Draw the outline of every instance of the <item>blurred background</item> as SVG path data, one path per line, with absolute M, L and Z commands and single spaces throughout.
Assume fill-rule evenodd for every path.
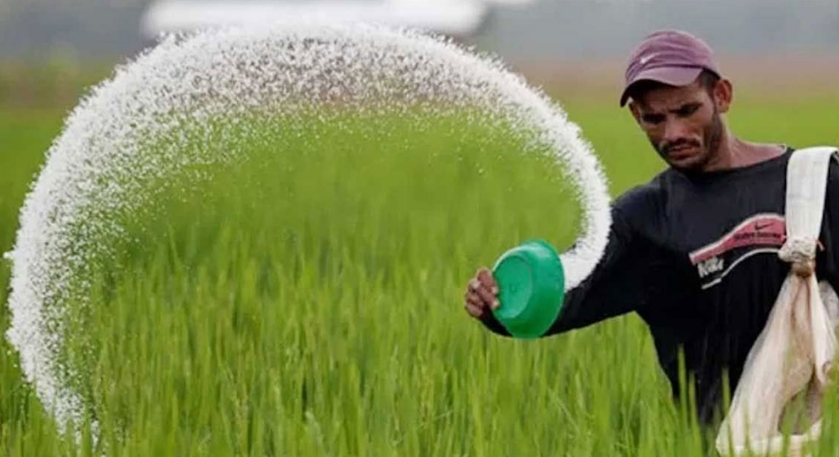
M 154 43 L 159 34 L 232 23 L 247 24 L 282 18 L 311 16 L 340 20 L 366 20 L 420 28 L 447 35 L 479 51 L 495 54 L 536 83 L 561 96 L 573 97 L 581 89 L 596 89 L 605 94 L 618 90 L 625 56 L 637 40 L 656 28 L 680 28 L 698 34 L 716 49 L 725 71 L 756 93 L 782 85 L 802 86 L 810 90 L 835 91 L 839 80 L 839 0 L 342 0 L 0 0 L 0 103 L 27 106 L 35 104 L 74 103 L 82 89 L 108 75 L 115 63 L 123 62 Z

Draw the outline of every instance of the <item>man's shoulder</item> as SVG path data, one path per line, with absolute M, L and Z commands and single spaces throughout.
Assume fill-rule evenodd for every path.
M 662 172 L 645 183 L 633 186 L 622 193 L 614 200 L 612 207 L 613 225 L 616 230 L 628 233 L 647 233 L 651 227 L 658 224 L 664 216 L 667 198 L 667 172 Z
M 827 146 L 827 147 L 836 151 L 837 157 L 830 161 L 828 165 L 828 179 L 827 181 L 828 187 L 833 188 L 839 185 L 839 147 L 830 145 L 832 146 Z M 789 147 L 790 154 L 794 154 L 796 152 L 806 148 L 797 148 Z
M 670 177 L 670 170 L 668 169 L 658 174 L 645 183 L 633 186 L 626 190 L 615 199 L 614 208 L 625 215 L 629 215 L 639 213 L 645 213 L 660 208 L 662 203 L 666 196 L 666 183 Z
M 837 159 L 831 160 L 828 167 L 829 175 L 829 180 L 835 183 L 839 178 L 839 148 L 834 148 L 837 152 Z
M 836 194 L 839 190 L 839 160 L 835 159 L 830 161 L 828 167 L 827 188 L 829 193 Z M 839 149 L 836 150 L 839 152 Z

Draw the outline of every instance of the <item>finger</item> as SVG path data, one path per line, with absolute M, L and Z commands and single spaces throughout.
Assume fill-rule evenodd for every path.
M 465 294 L 466 301 L 472 304 L 477 307 L 483 308 L 488 305 L 483 302 L 483 300 L 477 292 L 472 292 L 470 291 Z
M 488 306 L 480 296 L 477 292 L 467 292 L 465 295 L 466 306 L 473 311 L 469 313 L 474 315 L 477 314 L 477 317 L 481 317 L 485 312 Z
M 479 279 L 475 278 L 474 278 L 470 280 L 469 285 L 469 291 L 474 292 L 475 292 L 481 288 L 482 288 L 482 284 Z
M 476 292 L 482 302 L 493 310 L 497 309 L 500 305 L 499 301 L 494 294 L 492 294 L 486 287 L 481 287 Z
M 479 318 L 483 317 L 484 312 L 484 308 L 477 306 L 471 302 L 466 302 L 465 308 L 470 315 L 475 318 Z
M 498 295 L 498 287 L 497 283 L 488 269 L 484 268 L 478 272 L 477 277 L 484 287 L 494 295 Z

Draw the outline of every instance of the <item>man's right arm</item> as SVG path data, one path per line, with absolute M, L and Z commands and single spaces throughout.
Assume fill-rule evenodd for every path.
M 567 291 L 559 316 L 551 327 L 543 336 L 549 336 L 590 325 L 635 310 L 645 301 L 644 290 L 646 258 L 646 250 L 630 226 L 617 209 L 613 209 L 613 222 L 607 246 L 599 262 L 592 272 L 581 284 Z M 487 329 L 499 335 L 510 336 L 509 332 L 495 319 L 492 312 L 487 311 L 478 318 Z

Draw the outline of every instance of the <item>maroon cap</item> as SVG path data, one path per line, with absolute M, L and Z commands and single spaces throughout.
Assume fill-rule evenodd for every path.
M 686 32 L 675 30 L 661 30 L 648 35 L 635 49 L 631 54 L 625 74 L 625 85 L 620 101 L 620 106 L 624 106 L 628 100 L 630 86 L 641 80 L 651 80 L 673 86 L 683 86 L 694 82 L 703 70 L 708 70 L 718 75 L 720 74 L 715 62 L 713 50 L 702 40 Z

